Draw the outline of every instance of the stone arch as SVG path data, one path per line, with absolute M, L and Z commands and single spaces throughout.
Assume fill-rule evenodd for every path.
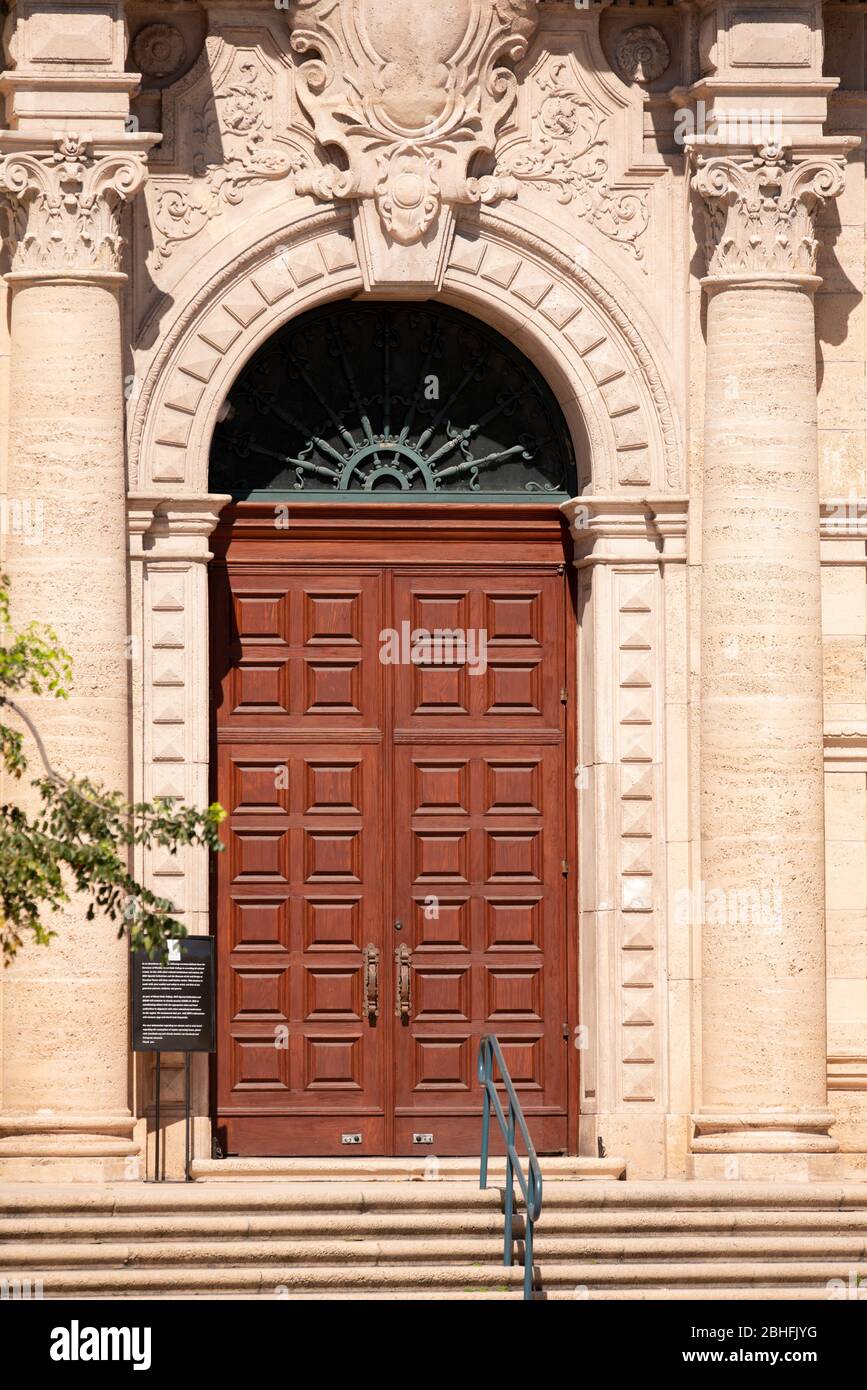
M 489 213 L 478 226 L 458 228 L 439 297 L 478 317 L 508 337 L 533 361 L 554 391 L 573 436 L 576 456 L 590 458 L 591 474 L 582 480 L 583 490 L 597 493 L 677 490 L 682 484 L 682 466 L 671 396 L 647 343 L 610 288 L 537 235 Z M 213 277 L 183 306 L 146 371 L 131 423 L 129 443 L 130 489 L 141 494 L 205 495 L 210 441 L 224 398 L 240 370 L 263 342 L 287 320 L 319 304 L 358 294 L 364 287 L 349 219 L 328 212 L 306 219 L 290 239 L 285 230 L 273 232 Z

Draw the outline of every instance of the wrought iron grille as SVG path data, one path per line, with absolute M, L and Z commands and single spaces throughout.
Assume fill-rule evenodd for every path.
M 248 501 L 284 497 L 383 500 L 560 500 L 577 492 L 571 442 L 557 402 L 541 375 L 505 338 L 466 315 L 437 304 L 363 304 L 344 302 L 305 314 L 283 327 L 257 352 L 234 384 L 211 447 L 210 487 Z

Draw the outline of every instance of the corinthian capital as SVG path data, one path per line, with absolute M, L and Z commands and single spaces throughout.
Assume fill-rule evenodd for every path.
M 145 184 L 146 161 L 140 149 L 95 156 L 88 136 L 67 134 L 55 137 L 52 145 L 34 152 L 9 152 L 0 161 L 0 193 L 4 223 L 4 241 L 12 257 L 12 272 L 119 272 L 124 241 L 119 228 L 122 205 Z
M 838 196 L 843 187 L 844 158 L 832 155 L 795 158 L 790 151 L 769 144 L 748 155 L 698 156 L 692 184 L 704 201 L 706 233 L 705 251 L 709 276 L 722 279 L 748 274 L 789 275 L 815 275 L 818 244 L 815 234 L 815 213 L 827 199 Z

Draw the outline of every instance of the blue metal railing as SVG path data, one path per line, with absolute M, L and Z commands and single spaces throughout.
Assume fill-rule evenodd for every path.
M 512 1266 L 514 1259 L 513 1217 L 514 1213 L 514 1182 L 516 1177 L 525 1203 L 524 1271 L 524 1300 L 531 1300 L 533 1290 L 533 1246 L 534 1226 L 540 1215 L 542 1203 L 542 1176 L 535 1150 L 529 1135 L 525 1119 L 496 1036 L 487 1034 L 481 1039 L 478 1062 L 478 1075 L 484 1091 L 481 1147 L 480 1188 L 487 1189 L 487 1182 L 491 1110 L 495 1114 L 506 1145 L 506 1173 L 504 1239 L 504 1266 Z M 526 1177 L 515 1144 L 518 1128 L 526 1146 L 528 1171 Z M 508 1100 L 508 1119 L 504 1113 L 494 1077 L 495 1062 Z

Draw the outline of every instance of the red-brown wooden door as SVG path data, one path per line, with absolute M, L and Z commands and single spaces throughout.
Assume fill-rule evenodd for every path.
M 478 1152 L 481 1098 L 475 1074 L 479 1037 L 490 1030 L 499 1037 L 539 1151 L 574 1149 L 569 1120 L 576 1054 L 567 1041 L 573 1020 L 567 874 L 571 789 L 567 702 L 572 698 L 568 580 L 561 562 L 466 562 L 466 547 L 436 548 L 444 563 L 373 563 L 312 560 L 309 541 L 303 551 L 253 548 L 213 574 L 212 618 L 216 713 L 217 795 L 230 813 L 217 866 L 218 1005 L 217 1124 L 227 1152 L 244 1154 L 469 1154 Z M 418 665 L 382 662 L 382 633 L 405 629 L 476 633 L 473 663 L 459 650 Z

